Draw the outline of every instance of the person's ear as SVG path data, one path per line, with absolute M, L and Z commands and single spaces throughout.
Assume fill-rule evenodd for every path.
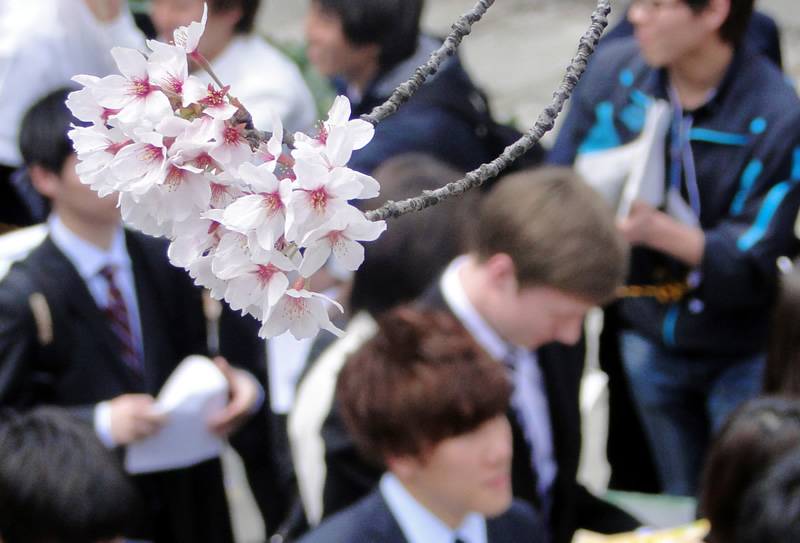
M 707 6 L 703 10 L 700 15 L 702 17 L 706 20 L 708 27 L 715 32 L 718 32 L 727 19 L 731 9 L 731 0 L 710 0 Z
M 487 259 L 484 265 L 486 276 L 490 286 L 504 291 L 511 286 L 515 291 L 517 287 L 516 272 L 516 267 L 511 257 L 505 253 L 496 253 Z
M 28 175 L 32 184 L 37 191 L 48 199 L 52 199 L 61 181 L 59 175 L 50 171 L 38 164 L 35 164 L 28 167 Z
M 419 462 L 415 457 L 408 455 L 387 455 L 385 462 L 388 470 L 394 474 L 400 481 L 407 481 L 413 479 L 419 470 L 420 466 Z
M 238 25 L 243 16 L 242 8 L 238 7 L 233 7 L 223 12 L 215 13 L 216 17 L 220 18 L 225 20 L 227 24 L 225 25 L 235 30 L 236 25 Z

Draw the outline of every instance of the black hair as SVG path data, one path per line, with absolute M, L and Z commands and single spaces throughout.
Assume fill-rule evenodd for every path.
M 138 511 L 138 502 L 133 486 L 116 457 L 97 438 L 91 426 L 62 408 L 38 407 L 26 412 L 9 411 L 0 412 L 0 538 L 5 543 L 92 543 L 125 535 Z
M 435 280 L 453 258 L 466 252 L 468 240 L 474 227 L 471 220 L 475 213 L 480 195 L 479 191 L 470 191 L 459 196 L 439 203 L 435 210 L 427 209 L 391 222 L 386 231 L 376 240 L 365 245 L 365 260 L 355 273 L 350 299 L 350 306 L 353 312 L 365 310 L 375 317 L 394 306 L 418 298 Z M 382 187 L 380 196 L 374 200 L 364 201 L 363 205 L 371 209 L 377 208 L 388 200 L 398 201 L 458 180 L 464 174 L 431 155 L 420 153 L 402 153 L 385 161 L 373 173 Z
M 341 21 L 344 34 L 349 41 L 357 45 L 379 44 L 381 50 L 379 61 L 381 71 L 386 71 L 413 55 L 416 49 L 420 30 L 420 21 L 424 0 L 317 0 L 322 11 L 335 14 Z
M 795 543 L 800 540 L 800 448 L 796 447 L 789 451 L 767 471 L 764 477 L 746 491 L 742 499 L 739 516 L 731 543 Z
M 216 13 L 223 13 L 236 8 L 240 9 L 242 14 L 240 19 L 234 27 L 235 34 L 246 34 L 252 32 L 255 26 L 255 19 L 262 0 L 210 0 L 208 8 Z
M 724 41 L 735 45 L 744 35 L 752 15 L 754 8 L 754 0 L 730 0 L 730 10 L 728 15 L 719 30 L 720 37 Z M 696 13 L 700 13 L 709 6 L 710 0 L 684 0 L 689 7 Z
M 53 173 L 59 174 L 65 162 L 74 151 L 72 142 L 68 136 L 72 124 L 79 126 L 89 126 L 73 116 L 66 104 L 69 93 L 77 89 L 72 87 L 61 87 L 52 91 L 34 103 L 23 116 L 20 127 L 18 143 L 26 167 L 37 165 Z

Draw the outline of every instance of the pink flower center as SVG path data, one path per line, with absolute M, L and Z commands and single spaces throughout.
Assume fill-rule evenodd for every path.
M 300 297 L 290 297 L 287 301 L 283 309 L 283 318 L 290 321 L 302 319 L 306 315 L 309 313 L 308 299 Z
M 244 140 L 241 134 L 241 129 L 244 125 L 239 125 L 235 126 L 226 126 L 223 133 L 223 137 L 225 145 L 234 145 Z
M 164 88 L 169 91 L 179 95 L 183 95 L 182 94 L 183 81 L 174 75 L 173 74 L 169 74 L 164 82 Z
M 208 87 L 208 93 L 207 97 L 200 100 L 199 103 L 206 105 L 210 107 L 214 107 L 224 103 L 224 99 L 230 87 L 227 86 L 220 90 L 214 89 L 213 85 L 209 84 Z
M 153 89 L 149 82 L 149 78 L 139 79 L 140 78 L 135 78 L 130 80 L 129 85 L 129 90 L 128 94 L 130 94 L 140 99 L 146 98 L 152 91 Z
M 253 272 L 257 277 L 262 289 L 266 288 L 272 278 L 276 273 L 280 273 L 280 271 L 277 267 L 272 264 L 266 265 L 258 265 L 258 269 Z
M 155 146 L 151 144 L 147 144 L 138 151 L 137 156 L 141 161 L 152 164 L 163 160 L 163 155 L 162 148 Z
M 317 214 L 321 214 L 325 212 L 329 196 L 323 187 L 309 192 L 309 201 L 312 208 Z
M 105 151 L 112 154 L 112 155 L 116 155 L 121 149 L 128 145 L 132 143 L 132 139 L 128 139 L 118 142 L 112 142 L 106 147 Z
M 197 156 L 194 160 L 195 165 L 199 168 L 206 170 L 213 166 L 214 161 L 212 157 L 207 153 L 202 153 Z
M 184 180 L 185 170 L 178 168 L 173 165 L 169 165 L 168 169 L 164 184 L 167 188 L 168 191 L 172 192 L 176 190 Z
M 329 133 L 326 126 L 323 121 L 320 125 L 318 131 L 318 137 L 319 141 L 323 144 L 326 144 L 329 134 Z
M 228 196 L 228 186 L 217 183 L 211 182 L 211 189 L 212 201 L 219 202 Z
M 261 205 L 266 208 L 267 212 L 270 216 L 274 216 L 284 207 L 279 195 L 278 192 L 266 194 L 262 193 L 261 195 L 263 198 Z

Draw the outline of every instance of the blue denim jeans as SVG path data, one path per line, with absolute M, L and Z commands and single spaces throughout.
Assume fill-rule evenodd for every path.
M 742 402 L 757 395 L 760 391 L 765 355 L 752 356 L 744 358 L 719 357 L 687 358 L 670 353 L 661 346 L 632 332 L 627 331 L 620 333 L 620 350 L 632 393 L 651 451 L 663 492 L 676 495 L 695 496 L 710 440 L 732 410 Z

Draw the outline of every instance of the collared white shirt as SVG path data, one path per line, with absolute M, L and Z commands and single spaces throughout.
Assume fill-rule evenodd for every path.
M 68 258 L 83 279 L 97 304 L 102 309 L 108 305 L 108 283 L 98 272 L 108 264 L 116 267 L 114 280 L 124 299 L 128 311 L 131 329 L 136 344 L 141 350 L 142 338 L 138 307 L 135 291 L 131 261 L 126 249 L 123 228 L 119 226 L 115 233 L 108 252 L 104 251 L 81 238 L 68 229 L 54 212 L 48 220 L 50 236 L 54 243 Z M 110 410 L 108 402 L 101 402 L 96 406 L 94 416 L 95 431 L 103 442 L 110 447 L 117 445 L 112 438 Z
M 515 361 L 515 371 L 511 374 L 514 385 L 511 401 L 513 407 L 524 420 L 524 430 L 528 439 L 532 444 L 532 462 L 536 470 L 539 494 L 544 496 L 549 490 L 557 474 L 557 464 L 554 457 L 553 441 L 549 407 L 543 376 L 535 353 L 526 348 L 512 345 L 502 339 L 486 322 L 480 315 L 469 300 L 463 288 L 459 275 L 462 268 L 471 257 L 465 255 L 455 259 L 447 268 L 440 279 L 440 287 L 445 300 L 455 315 L 475 339 L 495 360 L 502 361 L 506 360 L 512 350 Z
M 454 531 L 415 499 L 392 473 L 387 472 L 382 477 L 379 484 L 380 491 L 390 510 L 403 532 L 408 543 L 453 543 L 457 537 L 466 543 L 488 543 L 485 518 L 481 514 L 474 512 L 468 513 L 459 527 Z

